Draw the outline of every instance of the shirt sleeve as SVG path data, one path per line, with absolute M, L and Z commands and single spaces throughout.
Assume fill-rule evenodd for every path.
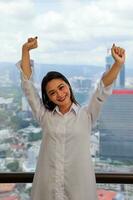
M 20 61 L 16 64 L 19 69 L 21 73 L 21 85 L 25 95 L 32 110 L 33 115 L 37 120 L 40 124 L 41 124 L 44 114 L 45 116 L 46 108 L 44 106 L 42 101 L 37 91 L 37 90 L 34 85 L 33 78 L 33 67 L 34 63 L 32 59 L 30 63 L 31 64 L 32 72 L 32 73 L 29 79 L 26 76 L 23 71 L 21 67 L 21 61 Z
M 98 85 L 96 90 L 95 90 L 87 107 L 87 111 L 88 113 L 91 117 L 92 124 L 94 125 L 99 115 L 99 114 L 104 102 L 106 101 L 107 97 L 111 95 L 112 93 L 113 83 L 110 85 L 106 87 L 104 85 L 103 81 L 101 80 Z

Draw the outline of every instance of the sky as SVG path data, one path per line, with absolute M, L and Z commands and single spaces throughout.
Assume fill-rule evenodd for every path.
M 21 51 L 22 45 L 28 40 L 26 38 L 38 36 L 38 48 L 31 51 L 31 58 L 33 59 L 38 63 L 72 64 L 85 64 L 102 66 L 105 65 L 105 57 L 107 54 L 107 49 L 110 49 L 113 43 L 125 49 L 126 51 L 126 66 L 132 69 L 133 57 L 133 5 L 132 0 L 109 0 L 111 1 L 103 0 L 25 0 L 21 1 L 15 0 L 0 0 L 0 42 L 1 46 L 0 55 L 0 62 L 17 62 L 17 60 L 21 59 Z

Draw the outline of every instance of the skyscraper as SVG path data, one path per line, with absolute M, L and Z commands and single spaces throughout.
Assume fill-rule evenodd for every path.
M 104 159 L 108 159 L 109 158 L 113 160 L 126 161 L 132 161 L 133 159 L 133 107 L 133 90 L 127 89 L 115 89 L 112 94 L 105 103 L 101 112 L 99 120 L 100 141 L 100 157 Z
M 125 86 L 125 63 L 122 67 L 120 72 L 116 81 L 115 87 L 120 88 L 124 88 Z M 114 60 L 110 52 L 110 49 L 107 49 L 107 55 L 105 59 L 106 61 L 106 70 L 110 69 L 110 68 L 114 62 Z

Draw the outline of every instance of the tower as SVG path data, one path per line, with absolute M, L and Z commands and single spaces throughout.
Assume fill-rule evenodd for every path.
M 115 86 L 117 88 L 125 88 L 125 64 L 123 64 L 123 65 L 116 81 Z M 106 70 L 109 70 L 112 65 L 114 62 L 114 60 L 110 52 L 110 49 L 107 49 L 107 55 L 105 59 L 106 61 Z

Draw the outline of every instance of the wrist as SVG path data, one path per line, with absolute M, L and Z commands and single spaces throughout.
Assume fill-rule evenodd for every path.
M 123 67 L 121 66 L 125 63 L 118 61 L 116 61 L 116 59 L 114 64 L 119 67 Z
M 24 44 L 22 47 L 22 52 L 29 53 L 29 51 L 28 47 Z

